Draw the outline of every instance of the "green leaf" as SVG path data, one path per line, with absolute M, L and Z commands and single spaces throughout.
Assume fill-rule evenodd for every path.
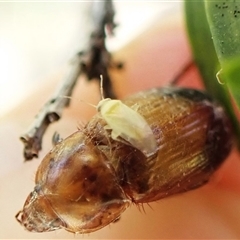
M 219 1 L 205 0 L 206 13 L 211 32 L 213 39 L 214 44 L 221 67 L 224 73 L 222 81 L 228 88 L 236 102 L 239 109 L 240 107 L 240 100 L 239 96 L 240 88 L 240 38 L 240 1 L 231 0 Z
M 217 54 L 213 43 L 212 36 L 209 26 L 208 20 L 206 15 L 204 1 L 185 0 L 185 17 L 187 30 L 190 43 L 194 59 L 202 77 L 205 86 L 210 95 L 211 95 L 221 103 L 224 107 L 232 122 L 232 123 L 239 148 L 240 150 L 240 129 L 239 122 L 233 109 L 231 98 L 228 91 L 227 84 L 219 84 L 216 77 L 217 72 L 221 69 Z M 233 83 L 229 81 L 229 88 L 235 87 Z M 226 70 L 224 76 L 228 74 Z M 216 1 L 213 2 L 216 4 Z
M 226 79 L 226 83 L 228 88 L 232 94 L 236 103 L 240 103 L 240 66 L 239 68 L 240 60 L 240 55 L 236 57 L 231 59 L 224 63 L 223 68 L 223 79 Z

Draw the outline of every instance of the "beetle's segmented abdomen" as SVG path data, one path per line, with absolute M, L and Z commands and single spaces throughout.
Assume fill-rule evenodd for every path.
M 131 106 L 138 103 L 139 107 L 137 111 L 145 118 L 151 127 L 158 142 L 158 155 L 153 159 L 146 159 L 145 161 L 137 154 L 126 162 L 122 161 L 122 166 L 125 170 L 126 184 L 125 188 L 128 193 L 135 202 L 145 202 L 152 201 L 174 194 L 186 191 L 197 187 L 207 182 L 214 171 L 219 167 L 230 151 L 231 147 L 231 138 L 230 123 L 223 110 L 220 106 L 212 101 L 211 98 L 201 91 L 178 88 L 162 88 L 141 92 L 130 97 L 124 103 Z

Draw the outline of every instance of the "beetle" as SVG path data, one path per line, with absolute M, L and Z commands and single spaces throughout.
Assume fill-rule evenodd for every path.
M 154 154 L 146 156 L 141 148 L 112 137 L 112 129 L 108 127 L 107 121 L 98 113 L 81 129 L 77 131 L 62 141 L 57 143 L 45 157 L 38 168 L 35 179 L 35 187 L 28 197 L 21 211 L 17 213 L 16 218 L 27 230 L 35 232 L 53 231 L 61 228 L 74 233 L 89 233 L 97 230 L 117 220 L 121 215 L 132 203 L 139 204 L 152 202 L 172 195 L 182 193 L 197 188 L 208 182 L 211 176 L 219 167 L 230 152 L 232 143 L 230 122 L 222 107 L 211 99 L 206 93 L 197 90 L 174 87 L 152 89 L 140 92 L 130 96 L 121 102 L 135 111 L 143 117 L 150 128 L 157 143 Z

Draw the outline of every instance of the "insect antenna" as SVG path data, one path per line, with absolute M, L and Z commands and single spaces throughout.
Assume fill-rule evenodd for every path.
M 100 75 L 100 90 L 101 100 L 105 99 L 104 95 L 103 86 L 103 77 L 104 76 Z
M 90 103 L 78 98 L 75 98 L 79 101 L 82 102 L 91 106 L 95 108 L 97 108 L 97 106 L 93 104 Z M 71 99 L 72 101 L 73 98 L 69 96 L 58 96 L 62 98 Z

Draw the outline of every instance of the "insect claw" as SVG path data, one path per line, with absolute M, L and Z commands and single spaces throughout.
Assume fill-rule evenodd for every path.
M 22 222 L 21 218 L 22 220 L 22 217 L 23 211 L 19 211 L 15 216 L 16 220 L 21 224 Z

